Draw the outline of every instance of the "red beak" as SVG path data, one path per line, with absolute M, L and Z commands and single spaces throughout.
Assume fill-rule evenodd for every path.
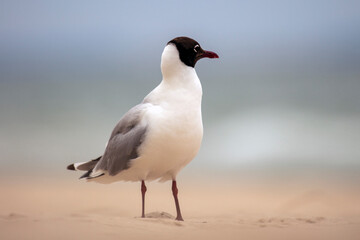
M 199 59 L 207 57 L 205 58 L 219 58 L 219 57 L 215 52 L 209 51 L 205 51 L 204 49 L 204 51 L 199 57 Z

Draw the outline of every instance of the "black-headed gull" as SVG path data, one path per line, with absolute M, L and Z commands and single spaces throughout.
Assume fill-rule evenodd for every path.
M 87 162 L 75 163 L 68 166 L 68 170 L 79 170 L 87 172 L 80 177 L 92 181 L 103 183 L 109 183 L 117 181 L 140 181 L 142 197 L 142 217 L 145 217 L 145 194 L 146 190 L 145 181 L 158 180 L 163 181 L 172 180 L 172 190 L 175 202 L 177 214 L 176 220 L 183 221 L 177 196 L 178 192 L 176 181 L 176 177 L 179 171 L 195 157 L 199 150 L 202 141 L 203 133 L 202 115 L 201 111 L 202 89 L 200 81 L 194 68 L 197 61 L 203 58 L 219 58 L 216 53 L 203 50 L 198 42 L 188 37 L 178 37 L 168 42 L 162 54 L 161 61 L 161 69 L 163 78 L 160 84 L 144 98 L 142 102 L 129 110 L 121 119 L 112 132 L 104 153 L 101 157 Z

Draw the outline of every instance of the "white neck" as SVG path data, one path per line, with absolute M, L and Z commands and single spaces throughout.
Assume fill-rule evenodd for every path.
M 201 106 L 202 90 L 201 84 L 199 79 L 194 68 L 186 65 L 181 61 L 179 57 L 179 53 L 175 45 L 169 43 L 165 48 L 162 54 L 161 63 L 161 69 L 163 77 L 162 81 L 159 86 L 152 91 L 145 99 L 146 102 L 158 103 L 163 101 L 167 101 L 174 98 L 174 101 L 184 102 L 185 100 L 179 100 L 182 99 L 187 99 L 186 101 L 191 100 L 200 107 Z
M 161 70 L 163 77 L 163 81 L 165 81 L 172 84 L 187 84 L 187 80 L 188 81 L 198 77 L 197 76 L 195 69 L 186 65 L 180 60 L 179 53 L 175 45 L 173 44 L 168 44 L 164 49 L 161 59 Z

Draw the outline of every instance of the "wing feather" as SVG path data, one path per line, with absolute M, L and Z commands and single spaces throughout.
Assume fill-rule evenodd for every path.
M 117 174 L 123 170 L 129 168 L 129 164 L 131 160 L 136 158 L 139 156 L 138 149 L 141 144 L 144 140 L 146 136 L 147 125 L 142 121 L 142 117 L 146 109 L 146 104 L 139 104 L 128 111 L 122 118 L 116 126 L 113 131 L 110 138 L 104 153 L 102 157 L 96 165 L 94 169 L 93 173 L 97 173 L 99 171 L 107 171 L 109 175 L 113 176 Z

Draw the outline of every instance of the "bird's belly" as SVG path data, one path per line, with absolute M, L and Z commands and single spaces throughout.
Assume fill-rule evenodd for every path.
M 137 172 L 138 177 L 145 180 L 152 180 L 160 178 L 163 180 L 175 179 L 177 173 L 195 157 L 200 147 L 203 134 L 203 129 L 201 116 L 201 112 L 188 113 L 188 114 L 177 113 L 173 115 L 167 114 L 152 115 L 156 118 L 150 120 L 152 123 L 146 134 L 146 139 L 139 149 L 140 157 L 132 161 L 130 169 L 132 169 Z

